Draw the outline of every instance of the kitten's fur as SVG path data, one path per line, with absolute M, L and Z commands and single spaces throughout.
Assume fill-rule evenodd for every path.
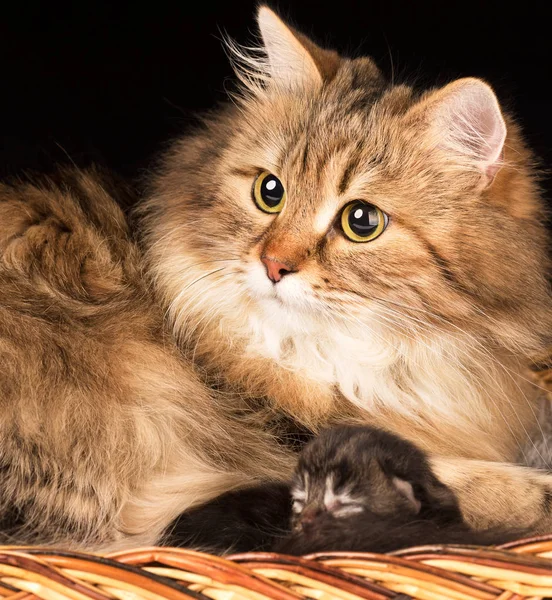
M 273 550 L 289 554 L 301 554 L 342 550 L 387 552 L 405 547 L 432 543 L 499 544 L 520 537 L 527 531 L 502 529 L 475 531 L 466 525 L 453 493 L 435 477 L 423 452 L 410 443 L 390 433 L 364 426 L 334 428 L 323 432 L 303 450 L 291 482 L 287 485 L 268 484 L 227 493 L 206 505 L 181 515 L 172 526 L 167 543 L 180 546 L 192 546 L 219 553 Z
M 491 88 L 477 79 L 462 80 L 424 94 L 387 83 L 369 58 L 349 60 L 320 48 L 289 27 L 267 8 L 260 8 L 259 22 L 266 54 L 265 61 L 241 57 L 242 96 L 210 116 L 194 134 L 176 142 L 163 161 L 138 214 L 147 272 L 143 277 L 140 254 L 107 183 L 95 172 L 67 175 L 63 184 L 4 186 L 0 193 L 0 279 L 1 427 L 0 511 L 12 526 L 13 540 L 99 548 L 155 542 L 179 511 L 256 479 L 287 479 L 294 461 L 275 441 L 271 428 L 284 414 L 310 431 L 335 421 L 368 421 L 406 436 L 432 453 L 431 464 L 438 477 L 455 491 L 467 521 L 478 526 L 514 519 L 517 525 L 552 530 L 549 477 L 487 460 L 511 461 L 534 426 L 535 389 L 522 376 L 530 355 L 544 351 L 550 330 L 551 312 L 540 195 L 530 156 L 511 118 L 502 115 Z M 335 222 L 342 205 L 357 198 L 373 202 L 390 215 L 389 228 L 374 242 L 355 245 L 344 238 Z M 252 182 L 262 169 L 278 174 L 287 189 L 287 205 L 278 217 L 260 212 L 251 199 Z M 275 285 L 267 279 L 260 257 L 263 253 L 288 263 L 296 271 Z
M 324 551 L 366 551 L 387 552 L 410 546 L 437 543 L 455 543 L 485 545 L 502 543 L 527 535 L 524 530 L 500 528 L 475 531 L 465 523 L 457 501 L 452 491 L 435 476 L 424 453 L 410 443 L 390 433 L 365 426 L 355 427 L 339 427 L 325 431 L 302 451 L 291 485 L 294 516 L 292 520 L 293 530 L 290 536 L 276 544 L 274 549 L 279 552 L 297 554 Z

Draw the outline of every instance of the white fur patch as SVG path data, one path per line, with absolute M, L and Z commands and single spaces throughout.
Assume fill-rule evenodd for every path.
M 307 497 L 307 495 L 305 491 L 301 489 L 297 488 L 293 488 L 292 491 L 292 496 L 294 500 L 301 502 L 305 501 Z
M 327 510 L 336 516 L 347 516 L 352 514 L 356 514 L 363 511 L 362 505 L 351 495 L 349 490 L 345 489 L 339 492 L 336 492 L 335 487 L 335 479 L 332 473 L 327 478 L 325 483 L 324 504 Z
M 379 312 L 381 307 L 368 301 L 361 315 L 348 317 L 332 313 L 322 299 L 317 299 L 300 272 L 289 275 L 276 285 L 269 280 L 260 261 L 242 263 L 247 273 L 236 276 L 224 270 L 206 278 L 207 267 L 196 267 L 194 258 L 182 255 L 164 263 L 166 269 L 157 275 L 164 279 L 171 302 L 168 315 L 175 321 L 175 334 L 192 338 L 204 335 L 209 325 L 216 323 L 221 336 L 246 344 L 246 353 L 253 357 L 263 356 L 277 363 L 279 368 L 296 373 L 301 377 L 336 389 L 351 402 L 377 417 L 382 409 L 404 415 L 425 427 L 432 422 L 441 429 L 448 426 L 479 438 L 479 454 L 495 461 L 505 458 L 495 439 L 490 439 L 488 431 L 497 431 L 497 408 L 518 402 L 522 392 L 518 382 L 472 335 L 461 332 L 454 334 L 430 327 L 418 334 L 413 334 L 408 322 L 390 321 L 388 314 Z M 198 283 L 190 289 L 182 286 L 182 280 Z M 509 428 L 508 416 L 504 414 L 505 427 Z
M 300 273 L 288 276 L 276 285 L 269 282 L 260 265 L 252 264 L 246 282 L 249 294 L 255 299 L 256 309 L 248 312 L 249 339 L 248 352 L 273 359 L 284 369 L 301 373 L 304 377 L 336 387 L 348 400 L 371 413 L 378 412 L 380 407 L 407 415 L 416 420 L 419 415 L 469 431 L 474 435 L 475 422 L 483 426 L 494 418 L 488 407 L 504 398 L 507 392 L 499 387 L 506 382 L 499 365 L 485 362 L 479 349 L 473 354 L 471 339 L 429 330 L 417 338 L 396 324 L 390 326 L 387 314 L 378 315 L 379 306 L 366 304 L 365 314 L 355 320 L 327 316 L 328 308 L 312 294 L 310 287 Z M 496 384 L 496 400 L 490 400 L 489 379 Z

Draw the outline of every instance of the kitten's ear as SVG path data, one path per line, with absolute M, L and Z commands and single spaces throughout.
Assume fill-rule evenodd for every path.
M 473 78 L 464 78 L 456 81 L 431 94 L 412 109 L 412 114 L 417 118 L 422 118 L 429 127 L 430 142 L 447 152 L 464 167 L 479 169 L 485 179 L 487 184 L 491 183 L 500 167 L 506 135 L 506 126 L 496 97 L 490 86 L 481 80 Z
M 409 503 L 414 514 L 418 514 L 423 517 L 428 517 L 437 518 L 445 522 L 462 522 L 462 516 L 458 503 L 454 494 L 448 487 L 443 484 L 429 471 L 416 481 L 412 482 L 400 477 L 394 475 L 391 480 L 394 487 Z
M 422 506 L 421 501 L 416 497 L 413 486 L 410 482 L 396 476 L 392 476 L 392 483 L 395 488 L 410 504 L 415 514 L 419 513 Z
M 330 80 L 335 74 L 339 65 L 339 57 L 336 52 L 323 49 L 319 47 L 307 37 L 287 25 L 271 10 L 265 6 L 260 6 L 258 13 L 258 23 L 268 61 L 268 68 L 271 82 L 283 88 L 292 88 L 312 86 L 319 86 L 326 80 Z

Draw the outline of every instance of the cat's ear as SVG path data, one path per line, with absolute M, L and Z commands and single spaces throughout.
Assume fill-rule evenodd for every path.
M 393 476 L 391 481 L 396 490 L 409 502 L 415 515 L 419 513 L 422 505 L 420 500 L 416 497 L 413 486 L 410 482 L 397 476 Z
M 464 78 L 452 83 L 426 97 L 412 109 L 413 116 L 424 120 L 428 128 L 430 143 L 445 151 L 461 166 L 478 169 L 487 184 L 491 183 L 501 165 L 507 130 L 498 101 L 491 87 L 481 80 L 473 78 Z
M 286 24 L 271 10 L 265 6 L 261 6 L 258 11 L 258 23 L 267 57 L 267 67 L 271 83 L 283 88 L 297 88 L 313 86 L 319 86 L 326 80 L 330 80 L 335 74 L 339 65 L 340 58 L 336 52 L 323 49 L 319 47 L 307 37 Z

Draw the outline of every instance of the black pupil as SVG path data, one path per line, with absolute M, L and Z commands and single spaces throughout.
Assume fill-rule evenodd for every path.
M 284 190 L 283 186 L 277 177 L 271 175 L 264 178 L 262 183 L 260 192 L 262 198 L 266 205 L 272 208 L 277 206 L 282 200 L 284 194 Z
M 353 206 L 348 215 L 348 222 L 351 229 L 356 235 L 363 237 L 367 237 L 373 233 L 377 228 L 380 222 L 380 217 L 378 212 L 375 207 L 360 203 Z

